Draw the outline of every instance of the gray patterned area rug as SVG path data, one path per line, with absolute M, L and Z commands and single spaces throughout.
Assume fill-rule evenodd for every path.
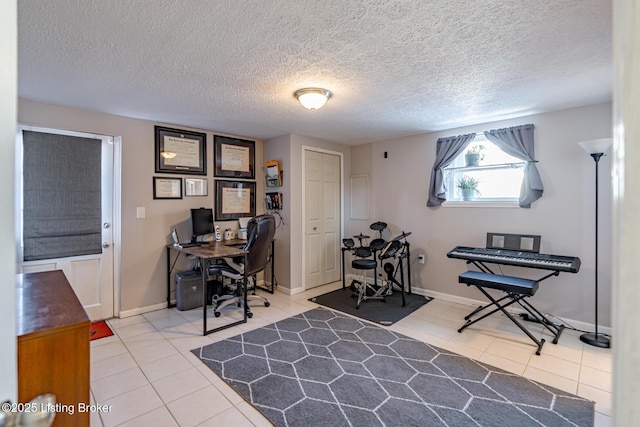
M 542 426 L 592 426 L 594 422 L 594 403 L 576 396 L 441 349 L 331 310 L 318 308 L 192 351 L 211 369 L 278 427 L 349 426 L 355 427 L 390 426 Z

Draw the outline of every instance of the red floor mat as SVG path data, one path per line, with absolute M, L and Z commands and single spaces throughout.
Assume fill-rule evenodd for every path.
M 106 337 L 113 335 L 113 333 L 105 321 L 99 321 L 97 322 L 91 323 L 90 328 L 91 333 L 89 339 L 94 340 Z

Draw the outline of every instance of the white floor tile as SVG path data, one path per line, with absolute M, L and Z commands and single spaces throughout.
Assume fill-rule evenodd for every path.
M 525 346 L 527 347 L 499 338 L 493 340 L 486 350 L 486 353 L 523 365 L 527 365 L 532 357 L 537 357 L 534 352 L 531 351 L 531 347 Z
M 110 326 L 112 330 L 130 326 L 140 323 L 146 323 L 146 319 L 141 315 L 136 315 L 138 316 L 133 316 L 125 318 L 115 318 L 107 320 L 108 325 Z
M 138 367 L 135 367 L 101 379 L 95 380 L 91 382 L 91 389 L 97 403 L 101 403 L 111 398 L 149 384 L 149 382 L 142 372 Z
M 90 375 L 91 381 L 94 381 L 137 367 L 137 365 L 131 355 L 128 352 L 120 354 L 101 360 L 95 362 L 91 362 L 90 371 Z
M 169 376 L 153 382 L 152 385 L 166 404 L 211 385 L 211 384 L 195 367 Z
M 127 348 L 123 345 L 121 341 L 116 339 L 116 340 L 103 345 L 97 346 L 91 346 L 90 351 L 90 357 L 91 362 L 96 362 L 102 360 L 107 359 L 114 356 L 127 353 Z
M 166 341 L 157 341 L 159 342 L 147 346 L 131 348 L 130 352 L 138 365 L 143 365 L 178 353 L 178 350 L 170 343 Z
M 140 322 L 133 325 L 120 328 L 116 330 L 117 335 L 122 339 L 126 339 L 132 337 L 140 335 L 145 335 L 148 333 L 157 331 L 151 324 L 145 320 L 144 322 Z
M 611 373 L 597 369 L 592 368 L 587 366 L 582 366 L 580 373 L 580 383 L 605 391 L 610 392 L 612 391 L 612 378 Z
M 541 370 L 546 371 L 558 376 L 574 381 L 579 381 L 580 365 L 569 361 L 545 354 L 543 350 L 542 355 L 531 357 L 528 366 Z
M 173 355 L 148 363 L 140 366 L 146 377 L 152 382 L 154 382 L 158 380 L 189 369 L 193 366 L 185 357 L 180 354 L 173 354 Z
M 167 406 L 180 426 L 195 426 L 233 407 L 230 401 L 225 398 L 215 387 L 211 385 L 167 404 Z
M 104 427 L 112 427 L 133 419 L 163 406 L 162 401 L 150 385 L 147 385 L 142 387 L 120 395 L 108 400 L 103 403 L 109 405 L 111 410 L 101 415 Z
M 119 425 L 119 427 L 174 427 L 179 426 L 166 407 L 163 406 L 133 419 L 129 421 Z
M 515 374 L 519 375 L 523 375 L 526 368 L 526 365 L 498 356 L 488 353 L 484 353 L 478 360 L 489 365 L 496 367 Z
M 233 407 L 213 417 L 198 425 L 198 427 L 218 427 L 223 426 L 246 427 L 254 427 L 254 424 L 248 419 L 237 409 L 237 408 Z

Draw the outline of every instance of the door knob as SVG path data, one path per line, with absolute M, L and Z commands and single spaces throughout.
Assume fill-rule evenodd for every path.
M 102 244 L 102 248 L 104 248 L 105 249 L 110 247 L 110 244 L 107 242 L 103 242 Z
M 110 228 L 110 224 L 109 222 L 105 222 L 103 225 L 103 228 L 107 229 Z

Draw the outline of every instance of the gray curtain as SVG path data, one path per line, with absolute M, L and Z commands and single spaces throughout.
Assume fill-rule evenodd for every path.
M 531 204 L 542 196 L 544 188 L 539 173 L 535 164 L 534 143 L 534 124 L 525 125 L 488 131 L 483 133 L 486 138 L 508 154 L 526 161 L 523 180 L 519 200 L 519 206 L 523 208 L 529 208 Z
M 23 237 L 25 261 L 67 257 L 101 253 L 101 140 L 29 131 L 23 131 Z
M 432 171 L 427 206 L 440 206 L 446 199 L 446 190 L 443 177 L 444 175 L 442 169 L 446 167 L 452 163 L 458 155 L 462 153 L 469 143 L 474 140 L 476 133 L 461 135 L 452 137 L 440 138 L 437 140 L 436 153 L 436 159 Z

